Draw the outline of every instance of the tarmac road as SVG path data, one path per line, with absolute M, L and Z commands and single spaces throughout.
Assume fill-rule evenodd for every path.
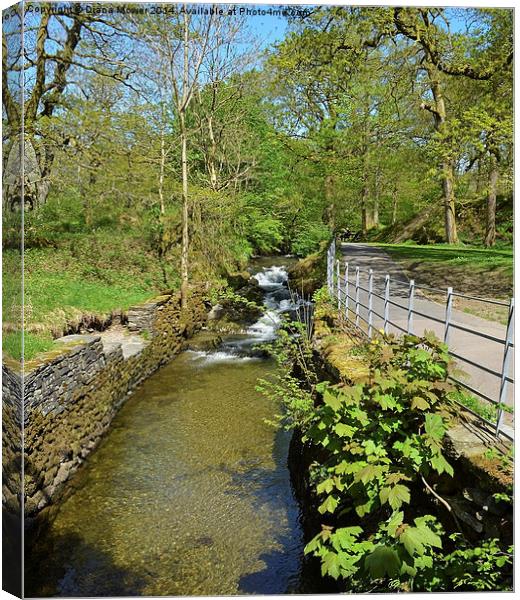
M 352 243 L 343 243 L 338 247 L 344 259 L 340 268 L 341 276 L 345 275 L 345 265 L 348 260 L 349 267 L 349 295 L 355 298 L 355 268 L 360 267 L 359 322 L 366 329 L 366 324 L 362 319 L 368 320 L 368 292 L 360 288 L 368 289 L 368 270 L 373 269 L 373 325 L 375 329 L 383 329 L 384 300 L 374 294 L 384 297 L 385 274 L 390 274 L 390 300 L 396 304 L 389 304 L 389 318 L 396 326 L 389 326 L 389 332 L 400 333 L 407 330 L 409 281 L 401 267 L 382 249 L 362 244 Z M 457 358 L 457 367 L 466 373 L 458 377 L 477 390 L 493 398 L 499 399 L 500 377 L 490 372 L 501 373 L 504 351 L 504 344 L 449 326 L 449 346 L 451 351 L 483 367 L 478 368 Z M 420 335 L 426 330 L 434 332 L 440 339 L 444 339 L 446 306 L 427 298 L 416 288 L 413 306 L 414 310 L 427 316 L 414 314 L 412 321 L 412 333 Z M 453 309 L 451 323 L 504 340 L 507 326 Z M 506 404 L 513 406 L 514 398 L 514 384 L 507 384 Z M 513 420 L 511 415 L 505 414 L 503 430 L 512 435 Z M 514 355 L 511 348 L 508 374 L 513 379 Z M 355 311 L 354 300 L 349 300 L 351 310 Z M 453 281 L 453 288 L 455 293 L 457 282 Z M 350 312 L 351 319 L 356 317 Z

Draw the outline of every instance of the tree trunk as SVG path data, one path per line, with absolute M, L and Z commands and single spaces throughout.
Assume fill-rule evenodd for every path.
M 325 176 L 325 195 L 327 203 L 325 210 L 325 221 L 329 226 L 332 232 L 335 228 L 335 216 L 334 193 L 334 177 L 331 173 Z
M 379 189 L 380 181 L 380 169 L 381 168 L 377 167 L 375 176 L 374 189 L 374 197 L 372 215 L 372 227 L 379 228 L 379 193 L 380 187 Z
M 189 267 L 188 268 L 189 240 L 189 215 L 187 141 L 186 112 L 190 98 L 188 89 L 189 77 L 189 22 L 186 4 L 183 4 L 184 11 L 183 26 L 183 60 L 182 83 L 182 93 L 178 99 L 178 112 L 181 146 L 181 166 L 182 188 L 182 215 L 181 219 L 182 231 L 181 256 L 181 312 L 187 308 L 188 302 Z
M 213 117 L 209 116 L 207 120 L 207 124 L 209 141 L 209 146 L 207 162 L 208 167 L 208 171 L 211 189 L 215 191 L 218 189 L 218 179 L 216 163 L 217 145 L 215 138 L 213 126 Z
M 480 196 L 482 189 L 482 184 L 481 182 L 482 178 L 482 174 L 481 161 L 479 158 L 477 161 L 477 170 L 476 179 L 475 192 L 478 198 Z
M 451 162 L 447 161 L 442 164 L 443 191 L 444 195 L 444 210 L 445 232 L 445 236 L 447 244 L 454 244 L 458 243 L 457 227 L 456 222 L 455 207 L 454 184 L 453 166 Z
M 365 120 L 364 129 L 364 136 L 365 140 L 364 149 L 362 150 L 363 156 L 362 188 L 361 191 L 361 225 L 362 235 L 366 235 L 367 231 L 371 228 L 371 216 L 369 213 L 368 201 L 370 194 L 370 186 L 368 168 L 369 170 L 368 141 L 368 128 L 367 123 Z
M 484 242 L 486 247 L 491 247 L 495 245 L 496 237 L 496 206 L 497 186 L 499 174 L 498 169 L 498 162 L 495 156 L 491 154 L 491 163 L 489 175 L 489 183 L 487 199 L 487 208 L 486 231 Z
M 161 130 L 160 160 L 160 164 L 158 192 L 159 196 L 160 208 L 160 214 L 163 215 L 165 214 L 164 191 L 164 182 L 165 162 L 166 158 L 165 147 L 165 139 L 164 130 Z
M 179 119 L 181 146 L 182 191 L 182 236 L 181 259 L 181 309 L 184 310 L 187 306 L 188 282 L 188 262 L 189 240 L 189 230 L 188 179 L 187 148 L 187 132 L 184 112 L 179 113 Z
M 441 173 L 443 192 L 445 231 L 445 236 L 447 244 L 453 244 L 458 243 L 455 209 L 454 180 L 454 166 L 452 161 L 446 159 L 441 162 Z M 436 131 L 443 135 L 446 131 L 446 110 L 444 98 L 438 72 L 434 66 L 430 65 L 427 70 L 430 81 L 430 87 L 434 100 L 434 106 L 426 107 L 433 113 L 434 119 L 434 123 Z
M 368 180 L 365 173 L 364 175 L 361 196 L 361 224 L 362 234 L 365 235 L 370 227 L 370 222 L 367 205 L 369 193 Z
M 88 176 L 89 185 L 86 189 L 85 182 L 85 177 L 82 172 L 80 163 L 77 167 L 77 173 L 80 195 L 83 207 L 85 225 L 87 229 L 91 229 L 93 220 L 92 209 L 90 198 L 94 193 L 93 188 L 96 179 L 92 171 Z
M 394 225 L 397 221 L 398 198 L 398 192 L 397 187 L 393 187 L 392 198 L 392 211 L 391 224 Z

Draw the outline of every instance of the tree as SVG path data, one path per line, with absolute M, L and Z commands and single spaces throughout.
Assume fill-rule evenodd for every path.
M 199 84 L 203 62 L 208 55 L 215 41 L 212 36 L 216 18 L 213 10 L 203 15 L 194 15 L 185 3 L 178 11 L 142 19 L 136 22 L 136 27 L 148 51 L 158 58 L 158 63 L 164 67 L 163 77 L 167 80 L 171 92 L 170 101 L 174 111 L 175 125 L 178 130 L 181 150 L 182 212 L 181 283 L 181 305 L 184 310 L 187 305 L 189 274 L 189 218 L 190 212 L 189 197 L 188 150 L 189 127 L 187 121 L 189 108 Z
M 485 31 L 485 40 L 474 35 L 456 35 L 452 36 L 448 27 L 447 31 L 437 25 L 436 21 L 446 21 L 442 9 L 414 9 L 394 8 L 394 21 L 396 32 L 420 45 L 424 55 L 422 63 L 427 74 L 433 102 L 422 102 L 422 107 L 432 113 L 436 130 L 442 141 L 450 136 L 443 85 L 443 75 L 467 78 L 474 81 L 491 81 L 499 72 L 501 77 L 510 69 L 513 55 L 512 42 L 512 14 L 508 11 L 495 13 L 498 23 L 493 23 L 493 15 L 489 24 Z M 445 155 L 441 162 L 441 169 L 443 184 L 446 239 L 448 243 L 458 242 L 455 214 L 454 171 L 453 160 Z M 488 197 L 488 221 L 486 239 L 489 244 L 494 243 L 494 217 L 496 202 L 496 183 L 499 178 L 494 164 L 496 159 L 496 144 L 491 161 L 490 190 Z M 487 13 L 476 10 L 472 15 L 480 20 Z
M 68 9 L 61 14 L 51 10 L 51 3 L 41 3 L 41 11 L 33 11 L 31 7 L 23 5 L 24 35 L 24 52 L 22 57 L 20 48 L 10 54 L 5 32 L 3 32 L 3 66 L 4 78 L 9 78 L 12 83 L 17 80 L 9 75 L 21 71 L 24 81 L 24 103 L 23 107 L 14 100 L 18 92 L 12 85 L 4 85 L 3 104 L 10 144 L 7 151 L 14 142 L 14 135 L 20 130 L 23 118 L 25 141 L 35 148 L 39 167 L 40 177 L 34 197 L 30 198 L 30 207 L 35 207 L 45 202 L 49 190 L 50 176 L 56 150 L 42 134 L 42 122 L 51 118 L 63 108 L 65 92 L 76 72 L 93 72 L 128 85 L 131 71 L 121 56 L 126 57 L 129 51 L 123 51 L 121 37 L 126 34 L 114 23 L 101 16 L 82 11 L 81 5 L 71 3 L 63 7 Z
M 204 63 L 204 81 L 197 88 L 194 100 L 193 114 L 197 124 L 195 143 L 204 158 L 204 166 L 210 188 L 214 191 L 226 189 L 238 190 L 240 181 L 246 178 L 252 167 L 252 162 L 242 155 L 244 137 L 247 137 L 247 125 L 248 111 L 242 100 L 252 79 L 241 76 L 257 62 L 259 47 L 249 26 L 247 16 L 237 16 L 229 19 L 216 19 L 212 33 L 212 43 L 208 48 L 207 57 Z

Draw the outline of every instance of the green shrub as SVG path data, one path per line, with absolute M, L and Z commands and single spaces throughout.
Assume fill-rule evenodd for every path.
M 270 254 L 278 251 L 283 239 L 283 224 L 279 219 L 263 214 L 256 210 L 251 215 L 247 236 L 255 251 L 261 254 Z
M 331 234 L 329 228 L 323 223 L 310 223 L 305 223 L 297 228 L 297 233 L 292 237 L 291 244 L 291 251 L 298 256 L 306 256 L 319 250 L 321 242 L 326 241 L 331 239 Z
M 292 375 L 280 376 L 274 389 L 288 414 L 284 416 L 284 424 L 302 429 L 304 442 L 311 447 L 317 460 L 311 465 L 310 480 L 323 520 L 322 529 L 306 546 L 305 553 L 319 558 L 323 575 L 343 580 L 347 591 L 387 591 L 391 589 L 403 591 L 497 590 L 510 588 L 509 567 L 511 563 L 511 549 L 502 549 L 496 540 L 488 540 L 474 547 L 456 533 L 448 536 L 436 516 L 424 513 L 419 494 L 435 494 L 432 481 L 440 475 L 454 477 L 453 466 L 445 459 L 442 442 L 448 426 L 450 395 L 455 388 L 447 381 L 451 361 L 446 346 L 438 341 L 433 334 L 428 333 L 421 337 L 406 335 L 398 339 L 393 336 L 371 341 L 364 347 L 369 367 L 367 378 L 354 385 L 331 385 L 328 381 L 312 385 L 312 377 L 306 377 L 299 390 L 294 390 L 295 379 Z M 276 351 L 282 363 L 301 366 L 301 353 L 295 335 Z M 463 557 L 473 562 L 469 565 L 464 564 Z

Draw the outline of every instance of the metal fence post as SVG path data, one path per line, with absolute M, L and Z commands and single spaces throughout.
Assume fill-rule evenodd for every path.
M 369 268 L 368 291 L 368 335 L 370 339 L 372 336 L 372 315 L 373 283 L 373 270 Z
M 345 269 L 345 317 L 348 321 L 349 299 L 349 266 L 347 261 Z
M 409 285 L 408 311 L 407 326 L 407 333 L 410 334 L 412 333 L 413 325 L 413 305 L 414 299 L 415 285 L 414 280 L 410 280 Z
M 355 304 L 356 302 L 355 309 L 356 316 L 355 320 L 356 326 L 359 327 L 359 267 L 356 267 L 355 291 Z
M 326 257 L 327 265 L 327 287 L 330 293 L 330 245 L 327 250 L 327 259 Z
M 449 344 L 449 330 L 451 318 L 452 311 L 453 293 L 453 288 L 448 286 L 447 291 L 445 319 L 444 343 L 447 345 Z
M 337 282 L 336 280 L 337 290 L 337 298 L 338 312 L 340 311 L 341 307 L 341 295 L 340 274 L 340 261 L 336 259 L 336 276 Z
M 328 285 L 329 295 L 332 295 L 332 277 L 331 260 L 332 248 L 332 244 L 331 244 L 328 249 L 327 260 L 327 279 Z
M 385 335 L 388 334 L 389 309 L 390 275 L 389 277 L 388 273 L 385 277 L 384 305 L 384 331 Z
M 334 253 L 334 247 L 333 243 L 329 246 L 328 265 L 328 280 L 329 294 L 332 299 L 333 293 L 334 281 L 333 264 L 335 251 Z
M 504 411 L 503 406 L 506 400 L 508 384 L 508 373 L 510 361 L 510 351 L 513 341 L 514 315 L 514 299 L 510 299 L 509 312 L 504 349 L 501 377 L 499 399 L 497 419 L 496 434 L 498 437 L 502 424 Z

